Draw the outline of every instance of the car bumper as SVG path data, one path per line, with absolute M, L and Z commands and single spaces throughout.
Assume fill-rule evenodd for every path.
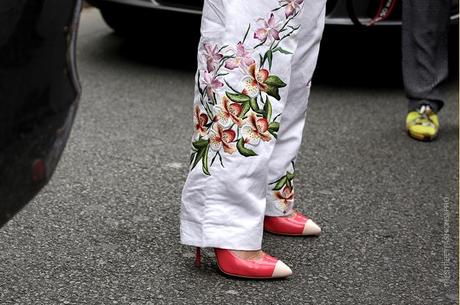
M 97 7 L 105 5 L 114 4 L 123 5 L 141 8 L 161 10 L 173 11 L 190 14 L 194 14 L 201 15 L 201 8 L 186 7 L 182 7 L 170 5 L 161 4 L 157 1 L 139 0 L 88 0 L 89 3 Z
M 195 5 L 174 4 L 164 3 L 169 1 L 141 0 L 89 0 L 87 1 L 97 7 L 113 4 L 124 5 L 134 7 L 149 9 L 172 11 L 188 14 L 192 14 L 201 15 L 201 6 Z M 353 23 L 348 16 L 345 1 L 337 1 L 332 8 L 327 9 L 326 24 L 331 25 L 353 25 Z M 380 26 L 397 26 L 402 24 L 397 15 L 396 18 L 382 21 L 377 24 Z M 451 16 L 451 22 L 457 24 L 459 17 L 457 5 L 456 11 Z M 371 19 L 368 18 L 359 18 L 363 24 Z

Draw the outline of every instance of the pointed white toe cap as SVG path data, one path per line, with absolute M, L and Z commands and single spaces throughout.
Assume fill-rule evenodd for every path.
M 275 268 L 273 272 L 272 278 L 283 278 L 292 275 L 292 270 L 285 264 L 282 261 L 278 260 L 275 266 Z
M 304 229 L 302 234 L 305 235 L 320 235 L 321 231 L 321 229 L 315 222 L 310 219 L 309 218 L 305 224 Z

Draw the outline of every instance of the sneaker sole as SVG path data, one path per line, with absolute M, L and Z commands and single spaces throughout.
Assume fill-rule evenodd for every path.
M 433 135 L 435 136 L 430 136 L 424 135 L 413 133 L 408 130 L 407 131 L 408 135 L 412 138 L 417 140 L 425 142 L 429 142 L 435 140 L 437 138 L 437 134 Z

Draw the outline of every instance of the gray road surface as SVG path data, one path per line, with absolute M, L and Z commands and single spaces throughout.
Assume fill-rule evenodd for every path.
M 287 280 L 262 282 L 230 279 L 220 274 L 210 252 L 202 269 L 193 267 L 193 250 L 178 244 L 178 218 L 181 188 L 186 177 L 192 121 L 193 62 L 187 66 L 182 56 L 194 58 L 194 46 L 184 46 L 185 54 L 170 54 L 169 46 L 157 42 L 166 54 L 146 49 L 140 59 L 135 54 L 141 47 L 114 35 L 101 19 L 96 10 L 91 9 L 83 14 L 78 50 L 79 69 L 84 91 L 79 112 L 69 144 L 52 181 L 39 196 L 5 227 L 0 230 L 0 304 L 350 304 L 458 304 L 458 226 L 458 86 L 454 80 L 447 85 L 447 105 L 441 114 L 442 131 L 439 139 L 432 143 L 421 143 L 407 137 L 404 128 L 405 103 L 403 92 L 399 85 L 373 86 L 369 83 L 335 86 L 323 78 L 314 85 L 305 136 L 298 161 L 297 206 L 316 220 L 324 229 L 320 238 L 294 238 L 265 235 L 264 248 L 273 255 L 281 258 L 293 268 L 295 274 Z M 145 41 L 156 41 L 154 34 Z M 321 74 L 333 74 L 334 68 Z

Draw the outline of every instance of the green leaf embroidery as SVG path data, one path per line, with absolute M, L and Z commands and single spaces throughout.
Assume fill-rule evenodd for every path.
M 243 118 L 250 109 L 251 108 L 250 106 L 250 102 L 244 102 L 242 105 L 242 111 L 239 116 L 241 118 Z
M 272 51 L 275 52 L 279 52 L 285 54 L 293 54 L 293 53 L 284 49 L 280 47 L 277 47 L 277 48 Z
M 206 175 L 210 175 L 210 173 L 208 167 L 208 159 L 209 145 L 204 149 L 204 153 L 202 161 L 202 165 L 203 171 Z
M 191 170 L 194 169 L 200 160 L 202 161 L 203 169 L 204 173 L 209 175 L 208 164 L 208 162 L 209 140 L 200 139 L 192 143 L 193 148 L 197 150 L 192 155 L 191 161 L 192 165 L 191 166 Z
M 264 62 L 264 60 L 261 54 L 259 54 L 260 64 L 260 66 L 262 66 Z M 261 45 L 264 43 L 262 42 L 260 45 Z M 257 46 L 254 48 L 255 49 Z
M 290 181 L 294 179 L 295 175 L 295 173 L 292 173 L 288 171 L 286 175 L 287 179 Z
M 239 103 L 249 102 L 251 98 L 248 96 L 244 94 L 240 93 L 236 93 L 226 92 L 226 95 L 231 101 Z
M 285 84 L 278 76 L 274 75 L 270 75 L 265 82 L 267 85 L 279 88 L 284 87 L 286 86 L 286 82 Z
M 256 99 L 255 98 L 251 98 L 250 101 L 250 105 L 253 111 L 254 110 L 256 112 L 260 112 L 260 108 L 259 107 Z
M 266 54 L 268 61 L 269 65 L 269 69 L 271 69 L 272 66 L 273 54 L 271 50 L 268 50 Z
M 271 120 L 272 112 L 272 106 L 270 101 L 267 97 L 264 107 L 264 112 L 265 118 L 269 121 Z
M 268 95 L 273 97 L 278 100 L 282 99 L 281 98 L 279 94 L 279 92 L 278 87 L 273 86 L 269 85 L 268 86 L 266 92 Z
M 278 130 L 279 132 L 280 123 L 278 122 L 271 122 L 269 125 L 269 129 L 277 132 Z
M 278 180 L 278 181 L 273 189 L 274 191 L 278 191 L 280 190 L 286 185 L 287 181 L 287 177 L 285 176 L 282 177 L 282 178 Z
M 191 154 L 190 161 L 190 167 L 192 165 L 193 161 L 196 156 L 196 152 L 195 152 Z
M 292 185 L 292 184 L 291 180 L 287 179 L 287 181 L 286 185 L 291 189 L 293 188 Z
M 246 157 L 256 156 L 257 155 L 254 151 L 244 147 L 244 139 L 242 138 L 240 138 L 237 143 L 237 148 L 241 155 L 242 155 Z
M 206 149 L 203 149 L 199 150 L 196 156 L 192 165 L 191 169 L 194 169 L 198 163 L 203 157 L 205 150 Z
M 199 150 L 207 146 L 209 142 L 209 140 L 201 139 L 202 140 L 198 140 L 192 143 L 193 147 L 197 149 L 198 150 Z
M 272 136 L 276 139 L 277 139 L 277 133 L 274 131 L 270 129 L 268 129 L 269 133 L 273 135 Z

